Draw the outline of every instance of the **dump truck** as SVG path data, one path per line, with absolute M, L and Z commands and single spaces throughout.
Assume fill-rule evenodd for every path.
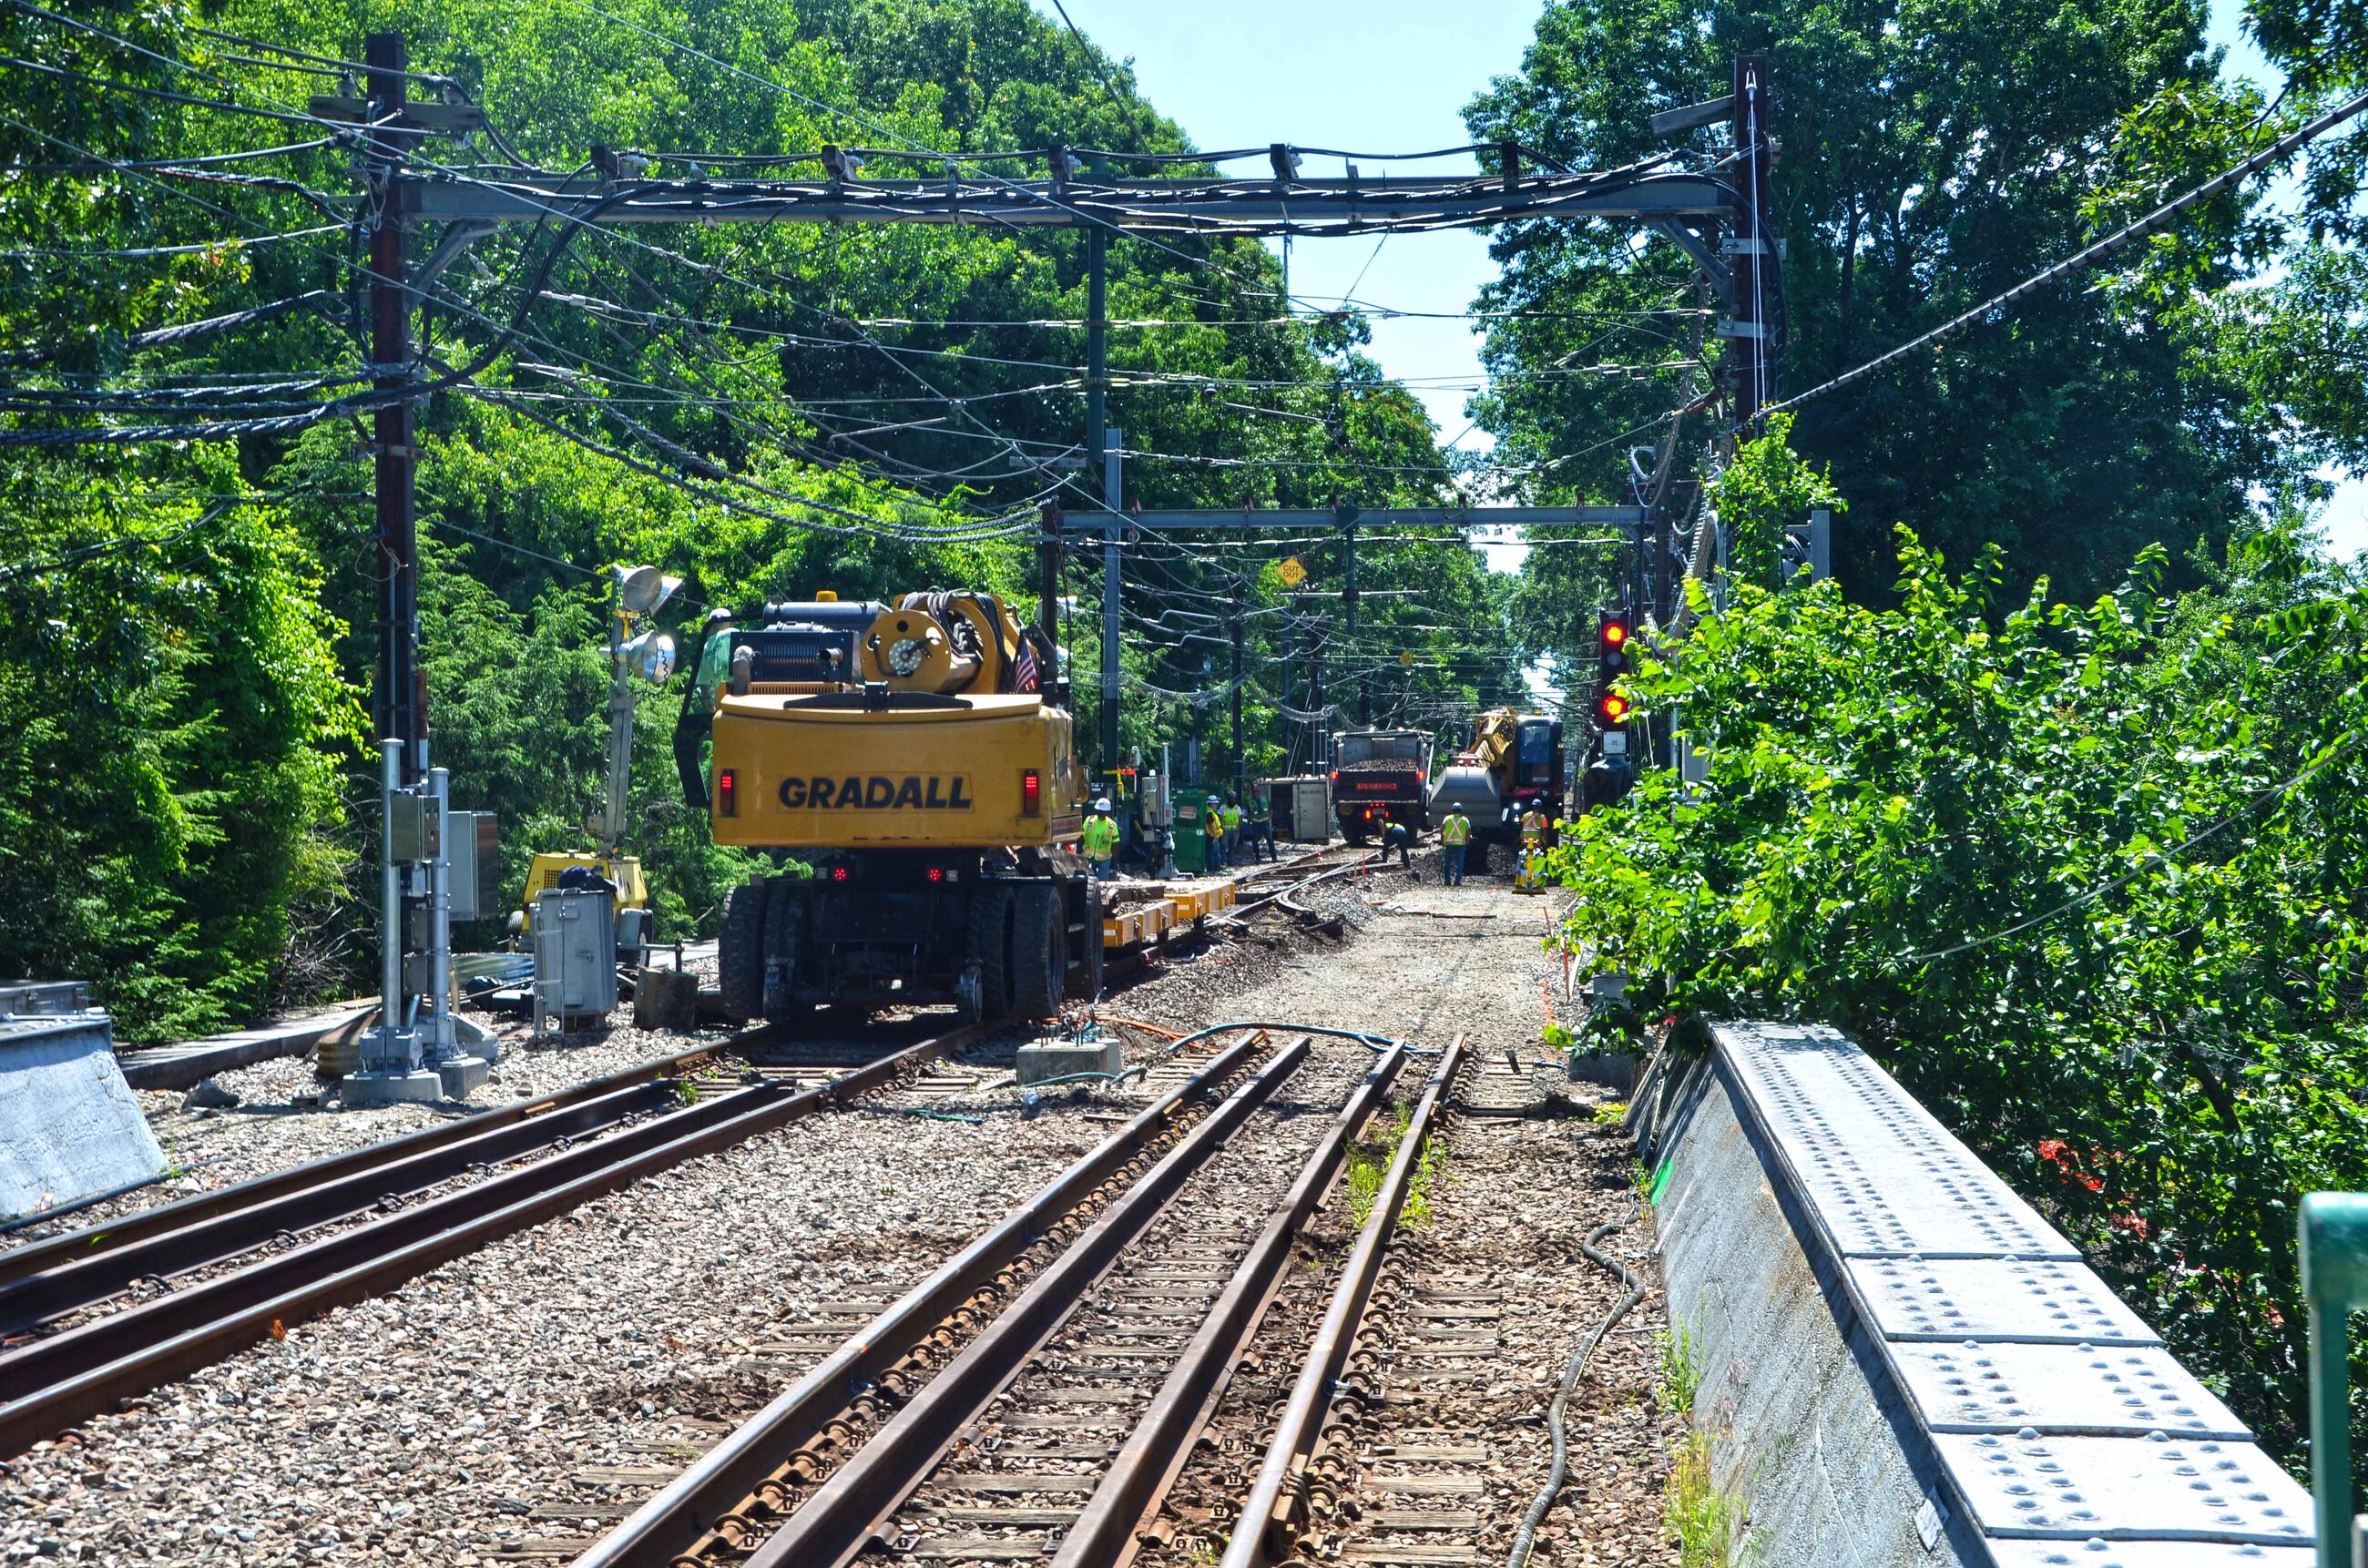
M 1365 845 L 1380 835 L 1391 821 L 1405 823 L 1410 834 L 1419 835 L 1425 825 L 1433 736 L 1424 730 L 1367 730 L 1338 732 L 1331 738 L 1330 778 L 1336 815 L 1345 838 L 1352 845 Z
M 773 605 L 711 635 L 727 637 L 728 658 L 701 658 L 696 680 L 719 679 L 689 699 L 706 703 L 711 757 L 704 780 L 686 769 L 686 792 L 702 781 L 713 840 L 803 863 L 733 888 L 723 901 L 719 954 L 723 1009 L 734 1017 L 789 1021 L 825 1003 L 853 1007 L 952 1004 L 967 1020 L 1053 1015 L 1065 996 L 1090 997 L 1100 989 L 1104 926 L 1098 886 L 1075 847 L 1082 824 L 1082 777 L 1073 752 L 1071 712 L 1041 687 L 1058 667 L 1044 631 L 1020 623 L 997 596 L 972 591 L 928 591 L 891 603 L 828 598 Z
M 1521 840 L 1520 819 L 1532 805 L 1543 808 L 1550 823 L 1565 811 L 1567 784 L 1563 724 L 1559 718 L 1502 707 L 1483 711 L 1476 720 L 1473 743 L 1440 770 L 1429 792 L 1428 820 L 1434 829 L 1454 806 L 1462 806 L 1472 825 L 1471 842 L 1475 847 L 1499 844 L 1516 848 Z M 1486 864 L 1486 847 L 1476 848 L 1475 860 Z

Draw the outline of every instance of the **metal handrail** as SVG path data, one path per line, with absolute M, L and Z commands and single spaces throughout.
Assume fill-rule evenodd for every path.
M 2308 1311 L 2311 1477 L 2317 1520 L 2317 1559 L 2320 1568 L 2352 1568 L 2352 1506 L 2349 1316 L 2352 1311 L 2368 1305 L 2368 1194 L 2320 1192 L 2305 1196 L 2300 1221 L 2300 1266 L 2303 1290 Z

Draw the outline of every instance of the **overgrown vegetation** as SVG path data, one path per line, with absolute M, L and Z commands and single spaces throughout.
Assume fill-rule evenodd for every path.
M 2123 585 L 2083 607 L 2003 592 L 2004 562 L 1987 551 L 1962 574 L 1903 532 L 1895 602 L 1881 609 L 1849 603 L 1831 585 L 1779 595 L 1744 584 L 1684 642 L 1645 653 L 1630 686 L 1645 710 L 1688 733 L 1707 756 L 1708 779 L 1691 790 L 1654 770 L 1621 806 L 1581 821 L 1555 858 L 1567 881 L 1586 891 L 1565 933 L 1598 971 L 1626 971 L 1643 1014 L 1818 1018 L 1849 1030 L 2059 1224 L 2184 1358 L 2291 1463 L 2303 1450 L 2305 1316 L 2296 1292 L 2294 1216 L 2302 1191 L 2368 1186 L 2368 1117 L 2362 1108 L 2368 934 L 2368 589 L 2351 570 L 2323 563 L 2292 529 L 2263 528 L 2193 568 L 2210 586 L 2169 597 L 2162 551 L 2145 551 Z
M 1397 1149 L 1411 1120 L 1411 1108 L 1399 1107 L 1379 1133 L 1359 1141 L 1350 1149 L 1347 1176 L 1351 1224 L 1361 1227 L 1370 1217 Z M 1411 1175 L 1397 1222 L 1402 1230 L 1419 1231 L 1431 1221 L 1430 1194 L 1447 1156 L 1441 1141 L 1435 1137 L 1426 1141 Z
M 1053 229 L 746 225 L 602 232 L 544 224 L 485 235 L 440 277 L 425 334 L 435 364 L 491 363 L 419 407 L 423 644 L 436 762 L 453 769 L 457 804 L 500 813 L 506 887 L 535 849 L 583 846 L 603 778 L 602 568 L 648 561 L 685 577 L 678 633 L 714 606 L 969 585 L 1034 600 L 1028 534 L 1053 461 L 1081 439 L 1085 239 Z M 374 815 L 368 689 L 379 646 L 369 465 L 349 418 L 304 429 L 61 449 L 0 446 L 0 973 L 91 979 L 131 1041 L 201 1030 L 369 974 Z M 0 426 L 185 426 L 216 415 L 270 414 L 350 391 L 365 353 L 349 148 L 226 105 L 298 117 L 340 74 L 273 47 L 351 61 L 363 47 L 358 11 L 329 0 L 112 0 L 92 6 L 0 10 L 0 52 L 51 68 L 0 74 Z M 693 0 L 677 6 L 392 0 L 366 22 L 407 36 L 413 70 L 448 76 L 503 134 L 422 142 L 416 157 L 463 179 L 502 176 L 507 157 L 584 172 L 596 146 L 654 153 L 657 177 L 696 176 L 700 157 L 813 155 L 827 142 L 975 152 L 1063 145 L 1170 153 L 1189 144 L 1132 84 L 1020 0 Z M 1114 332 L 1112 417 L 1138 450 L 1127 488 L 1148 506 L 1389 504 L 1441 500 L 1448 473 L 1420 405 L 1363 357 L 1360 316 L 1293 317 L 1273 257 L 1251 241 L 1216 239 L 1111 246 L 1110 314 L 1178 325 Z M 1361 582 L 1416 591 L 1369 601 L 1371 659 L 1336 651 L 1331 691 L 1381 717 L 1497 699 L 1518 682 L 1498 586 L 1473 551 L 1367 540 Z M 748 864 L 679 808 L 668 742 L 677 697 L 643 699 L 632 803 L 663 930 L 698 929 Z M 1129 624 L 1125 745 L 1200 737 L 1212 775 L 1231 772 L 1219 673 L 1173 623 Z M 1146 544 L 1134 574 L 1144 612 L 1224 598 L 1235 563 Z M 1277 617 L 1249 620 L 1251 768 L 1281 769 Z M 1099 572 L 1077 565 L 1075 666 L 1097 663 Z M 188 176 L 125 166 L 279 146 L 296 150 Z M 1247 562 L 1240 588 L 1251 608 L 1278 603 L 1275 562 Z M 1314 585 L 1338 579 L 1337 546 L 1305 552 Z M 1099 733 L 1092 680 L 1080 683 L 1080 734 Z M 949 539 L 1016 516 L 1017 535 Z M 142 336 L 227 317 L 221 331 Z
M 1679 1549 L 1680 1568 L 1730 1568 L 1746 1540 L 1747 1506 L 1740 1494 L 1721 1490 L 1714 1472 L 1713 1431 L 1694 1420 L 1702 1371 L 1700 1348 L 1683 1324 L 1674 1323 L 1656 1335 L 1660 1367 L 1654 1394 L 1662 1410 L 1679 1417 L 1683 1430 L 1670 1450 L 1671 1466 L 1666 1485 L 1663 1519 L 1665 1534 Z

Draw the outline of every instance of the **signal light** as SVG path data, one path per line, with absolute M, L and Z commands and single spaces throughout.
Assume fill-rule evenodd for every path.
M 939 866 L 932 866 L 927 869 L 926 877 L 930 883 L 941 883 L 945 879 L 945 869 Z
M 726 768 L 718 771 L 714 794 L 717 814 L 725 817 L 736 816 L 736 770 Z
M 1634 704 L 1615 690 L 1616 684 L 1634 667 L 1628 651 L 1633 634 L 1623 614 L 1608 609 L 1598 612 L 1598 671 L 1596 715 L 1600 727 L 1615 729 L 1627 723 Z
M 844 883 L 849 880 L 849 869 L 843 864 L 833 868 L 831 873 L 831 879 L 834 882 Z
M 1040 770 L 1032 768 L 1024 771 L 1021 783 L 1022 814 L 1031 816 L 1039 815 L 1042 812 L 1042 789 Z

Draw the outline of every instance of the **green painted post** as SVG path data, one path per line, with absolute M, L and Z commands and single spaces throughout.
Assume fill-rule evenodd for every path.
M 2351 1568 L 2352 1523 L 2351 1455 L 2349 1372 L 2349 1314 L 2368 1302 L 2368 1193 L 2314 1193 L 2305 1197 L 2300 1221 L 2300 1261 L 2303 1288 L 2308 1312 L 2311 1445 L 2311 1469 L 2320 1568 Z

